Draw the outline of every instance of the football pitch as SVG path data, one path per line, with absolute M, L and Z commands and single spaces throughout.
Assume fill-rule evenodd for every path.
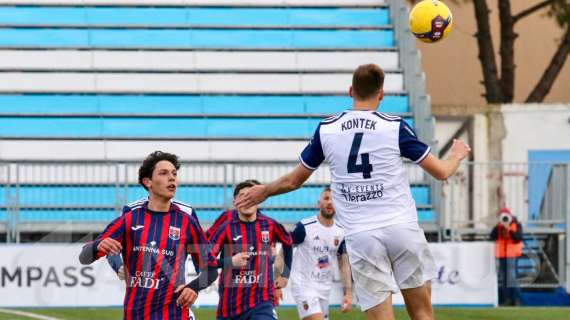
M 510 307 L 508 308 L 475 308 L 471 309 L 453 308 L 435 308 L 436 320 L 510 320 L 514 319 L 519 320 L 540 320 L 544 319 L 553 320 L 569 320 L 570 308 L 548 308 Z M 78 319 L 85 320 L 112 320 L 122 319 L 122 310 L 115 308 L 52 308 L 50 309 L 10 309 L 25 312 L 40 316 L 46 316 L 50 318 L 24 316 L 10 314 L 0 311 L 0 320 L 27 320 L 31 319 L 72 320 Z M 339 310 L 331 309 L 330 319 L 362 320 L 366 319 L 364 314 L 359 311 L 353 311 L 348 314 L 342 314 Z M 195 314 L 198 320 L 208 320 L 215 319 L 215 310 L 212 308 L 203 308 L 195 310 Z M 298 319 L 297 313 L 294 308 L 287 307 L 278 309 L 279 319 L 286 320 Z M 410 319 L 402 308 L 396 308 L 396 319 L 401 320 Z

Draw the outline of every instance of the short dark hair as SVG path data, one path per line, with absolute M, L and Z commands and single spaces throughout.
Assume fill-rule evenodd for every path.
M 262 184 L 258 181 L 254 179 L 249 179 L 242 182 L 238 183 L 234 189 L 233 196 L 236 197 L 242 189 L 252 187 L 256 185 L 260 185 Z
M 330 192 L 332 191 L 330 186 L 326 185 L 328 186 L 325 186 L 321 192 L 321 193 L 328 192 L 326 191 Z
M 353 97 L 359 100 L 365 100 L 373 97 L 377 92 L 383 88 L 384 79 L 385 77 L 384 72 L 378 65 L 374 64 L 364 64 L 366 65 L 361 65 L 354 71 L 352 81 L 352 87 Z
M 147 191 L 148 189 L 143 183 L 143 179 L 147 178 L 151 179 L 154 170 L 157 163 L 164 160 L 168 161 L 173 164 L 177 171 L 180 167 L 180 163 L 177 156 L 173 154 L 160 151 L 154 151 L 145 158 L 143 162 L 139 168 L 138 175 L 138 180 L 139 184 L 143 186 Z

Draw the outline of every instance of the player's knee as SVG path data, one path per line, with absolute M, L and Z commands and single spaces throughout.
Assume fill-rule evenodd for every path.
M 323 314 L 321 313 L 314 313 L 316 314 L 312 314 L 303 318 L 303 320 L 324 320 Z

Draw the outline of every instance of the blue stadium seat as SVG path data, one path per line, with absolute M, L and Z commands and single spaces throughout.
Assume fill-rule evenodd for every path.
M 0 117 L 0 137 L 21 138 L 126 138 L 134 139 L 153 138 L 165 139 L 204 138 L 269 138 L 304 139 L 311 136 L 321 119 L 317 118 L 277 118 L 273 117 L 253 118 L 208 118 L 204 116 L 194 117 L 107 117 L 98 116 L 88 117 L 56 117 L 52 118 L 40 117 L 10 117 Z M 413 121 L 409 118 L 404 119 L 413 127 Z
M 90 29 L 39 28 L 1 28 L 0 33 L 0 48 L 92 48 L 143 49 L 206 49 L 210 48 L 245 49 L 364 49 L 392 48 L 394 44 L 394 35 L 392 30 L 264 30 L 212 29 Z
M 267 114 L 333 114 L 351 107 L 351 98 L 347 96 L 259 95 L 215 95 L 211 96 L 203 95 L 72 95 L 50 94 L 34 94 L 12 95 L 0 95 L 0 114 L 72 114 L 103 114 L 107 115 L 122 114 L 144 114 L 148 115 L 179 114 Z M 408 98 L 404 95 L 387 95 L 383 100 L 380 110 L 389 113 L 402 114 L 408 112 Z
M 237 139 L 305 139 L 312 135 L 322 116 L 334 114 L 351 107 L 352 101 L 348 96 L 340 96 L 345 88 L 330 90 L 331 77 L 349 76 L 355 59 L 319 59 L 320 66 L 315 70 L 310 63 L 289 65 L 284 69 L 264 69 L 263 63 L 244 65 L 241 59 L 234 59 L 240 66 L 239 70 L 223 65 L 221 69 L 196 65 L 178 70 L 176 66 L 190 60 L 186 55 L 169 61 L 176 67 L 146 67 L 147 58 L 134 59 L 126 53 L 138 52 L 205 53 L 214 63 L 231 59 L 212 58 L 210 52 L 263 52 L 267 57 L 267 51 L 294 53 L 371 52 L 398 53 L 387 6 L 342 8 L 324 7 L 220 7 L 158 6 L 0 6 L 0 49 L 18 49 L 9 52 L 91 53 L 96 52 L 126 54 L 120 59 L 106 57 L 116 64 L 94 67 L 95 56 L 88 57 L 86 64 L 66 65 L 65 61 L 78 61 L 80 55 L 54 55 L 42 65 L 34 64 L 35 57 L 16 56 L 21 65 L 3 67 L 6 79 L 18 79 L 6 83 L 16 83 L 15 87 L 5 86 L 0 98 L 0 138 L 27 139 L 132 139 L 139 142 L 148 139 Z M 143 189 L 135 185 L 128 186 L 127 195 L 123 186 L 118 193 L 115 185 L 59 185 L 40 184 L 19 186 L 20 222 L 108 222 L 119 214 L 117 210 L 125 201 L 132 201 L 147 195 Z M 294 223 L 317 212 L 315 206 L 322 187 L 314 185 L 267 200 L 264 213 L 284 223 Z M 198 207 L 199 218 L 206 224 L 213 222 L 223 208 L 231 203 L 231 186 L 213 185 L 180 185 L 177 197 Z M 392 57 L 387 78 L 388 93 L 379 111 L 401 115 L 413 126 L 413 122 L 398 56 Z M 145 75 L 194 75 L 230 74 L 231 80 L 213 81 L 216 90 L 206 86 L 207 82 L 195 77 L 190 81 L 169 80 L 185 87 L 158 91 L 136 84 L 123 88 L 119 84 L 129 84 L 134 77 L 146 86 L 164 87 L 165 81 L 146 81 Z M 315 73 L 324 79 L 300 80 L 289 88 L 278 81 L 276 87 L 259 88 L 259 74 L 245 92 L 237 90 L 244 77 L 253 72 L 261 72 L 265 75 L 300 75 Z M 437 218 L 432 209 L 428 184 L 412 186 L 412 194 L 419 208 L 418 215 L 421 222 L 435 222 Z M 0 186 L 0 222 L 7 219 L 7 195 L 14 191 Z M 97 77 L 98 81 L 65 77 L 70 73 Z M 114 82 L 101 80 L 113 73 L 124 77 Z M 47 81 L 29 79 L 35 73 L 52 77 Z M 65 84 L 87 83 L 77 89 L 72 86 L 50 87 L 50 84 Z M 144 61 L 136 67 L 121 64 L 126 61 Z M 282 58 L 283 61 L 304 61 L 299 56 Z M 219 83 L 225 83 L 230 89 L 218 90 Z M 191 83 L 198 84 L 195 90 L 185 89 Z M 346 66 L 338 68 L 338 60 L 344 61 Z M 370 62 L 387 61 L 382 57 Z M 17 76 L 8 78 L 10 71 Z
M 238 26 L 244 26 L 267 27 L 271 26 L 306 27 L 325 27 L 329 26 L 340 27 L 346 26 L 355 27 L 381 27 L 389 24 L 389 14 L 387 8 L 240 8 L 168 7 L 48 7 L 25 6 L 21 7 L 0 7 L 0 25 L 6 25 L 23 26 L 27 25 L 42 26 L 118 26 L 122 27 L 135 26 L 157 27 L 172 26 L 221 26 L 225 27 Z

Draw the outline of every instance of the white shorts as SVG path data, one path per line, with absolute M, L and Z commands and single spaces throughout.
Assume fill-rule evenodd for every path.
M 355 285 L 354 291 L 361 309 L 365 311 L 381 303 L 399 289 L 418 288 L 428 281 L 437 277 L 437 271 L 434 259 L 430 251 L 423 231 L 416 222 L 411 223 L 399 224 L 361 232 L 345 237 L 350 264 Z
M 296 303 L 299 316 L 300 320 L 314 314 L 321 313 L 324 319 L 328 319 L 329 307 L 329 303 L 328 299 L 324 299 L 322 294 L 318 294 L 316 291 L 305 288 L 297 288 L 291 285 L 291 293 Z

